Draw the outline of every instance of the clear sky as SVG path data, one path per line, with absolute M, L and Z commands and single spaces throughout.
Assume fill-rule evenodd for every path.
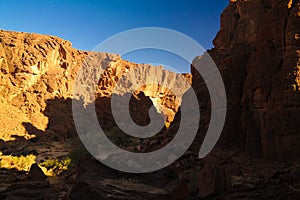
M 228 4 L 229 0 L 128 0 L 44 0 L 0 0 L 0 29 L 18 31 L 39 33 L 58 36 L 64 39 L 71 41 L 75 48 L 83 50 L 92 50 L 101 42 L 111 36 L 118 33 L 129 29 L 141 27 L 162 27 L 172 29 L 183 33 L 189 36 L 198 42 L 206 49 L 212 48 L 212 41 L 219 29 L 220 14 Z M 137 51 L 134 56 L 133 54 L 122 57 L 136 62 L 155 63 L 160 63 L 169 65 L 177 71 L 184 72 L 189 71 L 189 64 L 174 58 L 168 54 L 153 50 L 146 50 L 142 52 Z

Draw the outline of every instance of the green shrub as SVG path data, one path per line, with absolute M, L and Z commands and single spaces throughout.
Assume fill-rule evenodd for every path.
M 0 153 L 0 167 L 3 168 L 10 169 L 14 168 L 20 171 L 29 171 L 30 168 L 33 163 L 35 163 L 36 156 L 32 155 L 32 154 L 24 156 L 25 155 L 18 156 L 6 155 L 2 155 L 2 153 Z
M 48 170 L 52 169 L 53 171 L 56 170 L 61 170 L 63 171 L 68 170 L 69 167 L 71 163 L 71 159 L 69 157 L 62 160 L 54 159 L 47 160 L 39 164 L 40 166 L 44 167 Z

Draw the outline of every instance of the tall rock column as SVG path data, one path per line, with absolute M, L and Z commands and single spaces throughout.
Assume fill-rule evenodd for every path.
M 223 77 L 227 93 L 228 109 L 226 123 L 219 143 L 223 145 L 238 147 L 255 156 L 280 161 L 291 161 L 299 158 L 300 154 L 299 144 L 300 140 L 300 96 L 300 71 L 300 4 L 299 0 L 285 0 L 281 1 L 269 0 L 236 0 L 231 2 L 221 15 L 221 27 L 214 41 L 215 48 L 207 52 L 214 59 Z M 210 103 L 201 91 L 204 87 L 200 77 L 192 67 L 193 81 L 193 86 L 201 96 L 200 101 Z M 204 59 L 200 57 L 195 59 Z

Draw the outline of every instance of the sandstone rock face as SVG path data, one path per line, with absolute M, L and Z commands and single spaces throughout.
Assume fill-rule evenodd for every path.
M 89 105 L 91 99 L 85 97 L 89 95 L 75 96 L 73 90 L 79 70 L 84 64 L 91 65 L 83 75 L 90 83 L 89 87 L 82 87 L 88 95 L 90 86 L 96 85 L 95 94 L 96 113 L 102 128 L 109 132 L 116 125 L 110 110 L 110 102 L 112 94 L 127 96 L 133 91 L 129 104 L 130 113 L 133 121 L 140 126 L 145 126 L 150 122 L 149 110 L 152 105 L 156 106 L 157 114 L 167 122 L 171 122 L 180 104 L 183 93 L 190 87 L 191 75 L 187 74 L 181 75 L 156 67 L 144 64 L 137 64 L 122 60 L 119 56 L 114 54 L 79 51 L 71 47 L 70 43 L 56 37 L 34 34 L 0 31 L 0 154 L 17 156 L 34 154 L 37 163 L 32 165 L 27 175 L 23 172 L 16 172 L 12 169 L 8 170 L 2 169 L 4 166 L 0 159 L 1 168 L 0 173 L 0 199 L 21 199 L 27 197 L 31 197 L 35 199 L 62 199 L 75 182 L 84 191 L 85 187 L 76 182 L 77 171 L 68 169 L 66 173 L 61 174 L 53 179 L 46 177 L 37 164 L 50 160 L 60 160 L 70 156 L 74 149 L 83 148 L 76 134 L 72 113 L 72 101 L 82 99 Z M 131 195 L 137 192 L 150 197 L 157 196 L 166 196 L 166 192 L 158 187 L 156 191 L 150 192 L 146 191 L 155 188 L 144 184 L 133 184 L 133 187 L 142 186 L 141 190 L 134 191 L 134 188 L 125 189 L 119 188 L 120 192 L 117 196 L 128 192 L 128 198 L 132 199 Z M 121 129 L 113 129 L 117 135 L 113 135 L 111 139 L 121 138 L 124 143 Z M 107 180 L 109 184 L 113 187 L 124 183 L 116 180 Z M 132 150 L 132 140 L 126 144 L 122 144 L 121 148 Z M 140 83 L 140 87 L 134 88 L 136 83 Z M 73 199 L 74 190 L 69 196 Z M 145 79 L 149 84 L 143 85 Z M 105 191 L 104 197 L 110 194 Z M 177 189 L 172 187 L 172 192 Z M 159 84 L 153 84 L 157 80 Z
M 1 82 L 0 96 L 2 108 L 15 111 L 8 115 L 2 114 L 1 121 L 4 125 L 1 124 L 1 138 L 5 140 L 11 140 L 11 135 L 17 135 L 30 137 L 25 129 L 22 125 L 22 122 L 29 122 L 37 128 L 44 131 L 47 128 L 48 120 L 43 113 L 45 109 L 47 100 L 52 99 L 56 97 L 63 98 L 71 97 L 72 93 L 72 83 L 77 71 L 84 59 L 86 53 L 78 51 L 72 48 L 70 43 L 56 37 L 33 34 L 0 31 L 0 49 Z
M 7 140 L 11 140 L 13 135 L 18 135 L 27 138 L 32 137 L 21 123 L 30 123 L 39 130 L 51 132 L 61 132 L 66 131 L 72 122 L 72 118 L 63 116 L 69 111 L 62 110 L 56 113 L 56 123 L 50 123 L 48 118 L 55 118 L 49 109 L 44 113 L 47 105 L 47 101 L 53 99 L 62 99 L 73 98 L 73 89 L 76 76 L 85 59 L 95 57 L 103 60 L 93 60 L 102 64 L 106 68 L 103 72 L 99 66 L 89 70 L 95 70 L 103 75 L 98 83 L 97 97 L 109 97 L 114 92 L 114 88 L 119 79 L 128 79 L 127 84 L 134 84 L 142 79 L 159 79 L 162 85 L 147 85 L 137 89 L 135 92 L 137 94 L 142 91 L 153 100 L 158 111 L 165 117 L 165 121 L 169 122 L 172 121 L 180 103 L 182 94 L 189 88 L 189 84 L 183 86 L 174 84 L 176 79 L 182 80 L 188 77 L 187 84 L 192 80 L 189 75 L 184 76 L 168 71 L 164 70 L 160 67 L 155 67 L 148 65 L 141 65 L 122 60 L 118 55 L 103 53 L 96 53 L 79 51 L 71 47 L 71 43 L 56 37 L 25 33 L 19 33 L 7 31 L 0 31 L 0 99 L 1 109 L 0 113 L 1 123 L 0 125 L 1 139 Z M 117 94 L 125 94 L 128 89 L 123 89 Z M 134 75 L 135 80 L 129 80 Z M 131 74 L 126 75 L 127 71 Z
M 190 88 L 191 82 L 191 76 L 188 74 L 179 74 L 165 70 L 161 66 L 156 67 L 146 64 L 137 64 L 122 60 L 116 55 L 110 55 L 109 59 L 98 53 L 88 56 L 83 65 L 84 70 L 80 71 L 80 76 L 78 76 L 78 83 L 85 85 L 89 85 L 84 90 L 78 92 L 82 97 L 86 104 L 92 102 L 94 98 L 90 93 L 96 89 L 96 98 L 112 97 L 112 94 L 123 95 L 127 93 L 132 93 L 136 95 L 142 92 L 151 99 L 157 110 L 160 113 L 165 117 L 165 121 L 170 122 L 174 119 L 175 114 L 178 110 L 184 92 Z M 95 68 L 98 75 L 99 76 L 95 76 Z M 101 67 L 97 66 L 101 63 Z M 77 87 L 80 91 L 81 87 Z
M 215 48 L 208 52 L 218 66 L 223 78 L 227 92 L 228 108 L 226 123 L 219 143 L 224 145 L 241 147 L 253 155 L 279 161 L 292 161 L 299 158 L 300 154 L 299 144 L 300 138 L 299 126 L 300 110 L 300 89 L 299 85 L 300 55 L 300 42 L 299 38 L 300 28 L 300 2 L 296 0 L 291 1 L 253 0 L 238 0 L 230 2 L 229 6 L 225 9 L 221 16 L 221 28 L 214 41 Z M 193 80 L 193 87 L 201 98 L 200 103 L 204 109 L 210 107 L 207 93 L 200 76 L 192 68 Z M 195 58 L 195 62 L 206 58 L 204 57 Z

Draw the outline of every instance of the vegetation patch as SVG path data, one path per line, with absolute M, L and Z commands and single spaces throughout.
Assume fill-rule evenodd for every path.
M 22 156 L 3 155 L 0 151 L 0 168 L 11 169 L 15 168 L 16 169 L 20 171 L 29 171 L 32 164 L 36 163 L 36 156 L 31 154 L 25 156 L 21 155 Z
M 36 156 L 31 154 L 25 156 L 23 155 L 19 156 L 7 155 L 3 155 L 0 151 L 0 168 L 7 169 L 17 169 L 18 171 L 22 171 L 29 172 L 32 164 L 36 163 Z M 53 159 L 47 160 L 39 164 L 40 169 L 41 168 L 45 175 L 50 176 L 55 176 L 60 174 L 64 171 L 68 170 L 71 164 L 71 158 L 67 157 L 68 158 L 60 159 Z
M 59 175 L 64 171 L 68 170 L 71 164 L 71 159 L 68 157 L 61 160 L 57 159 L 50 159 L 40 163 L 39 165 L 43 171 L 47 176 L 54 176 Z

